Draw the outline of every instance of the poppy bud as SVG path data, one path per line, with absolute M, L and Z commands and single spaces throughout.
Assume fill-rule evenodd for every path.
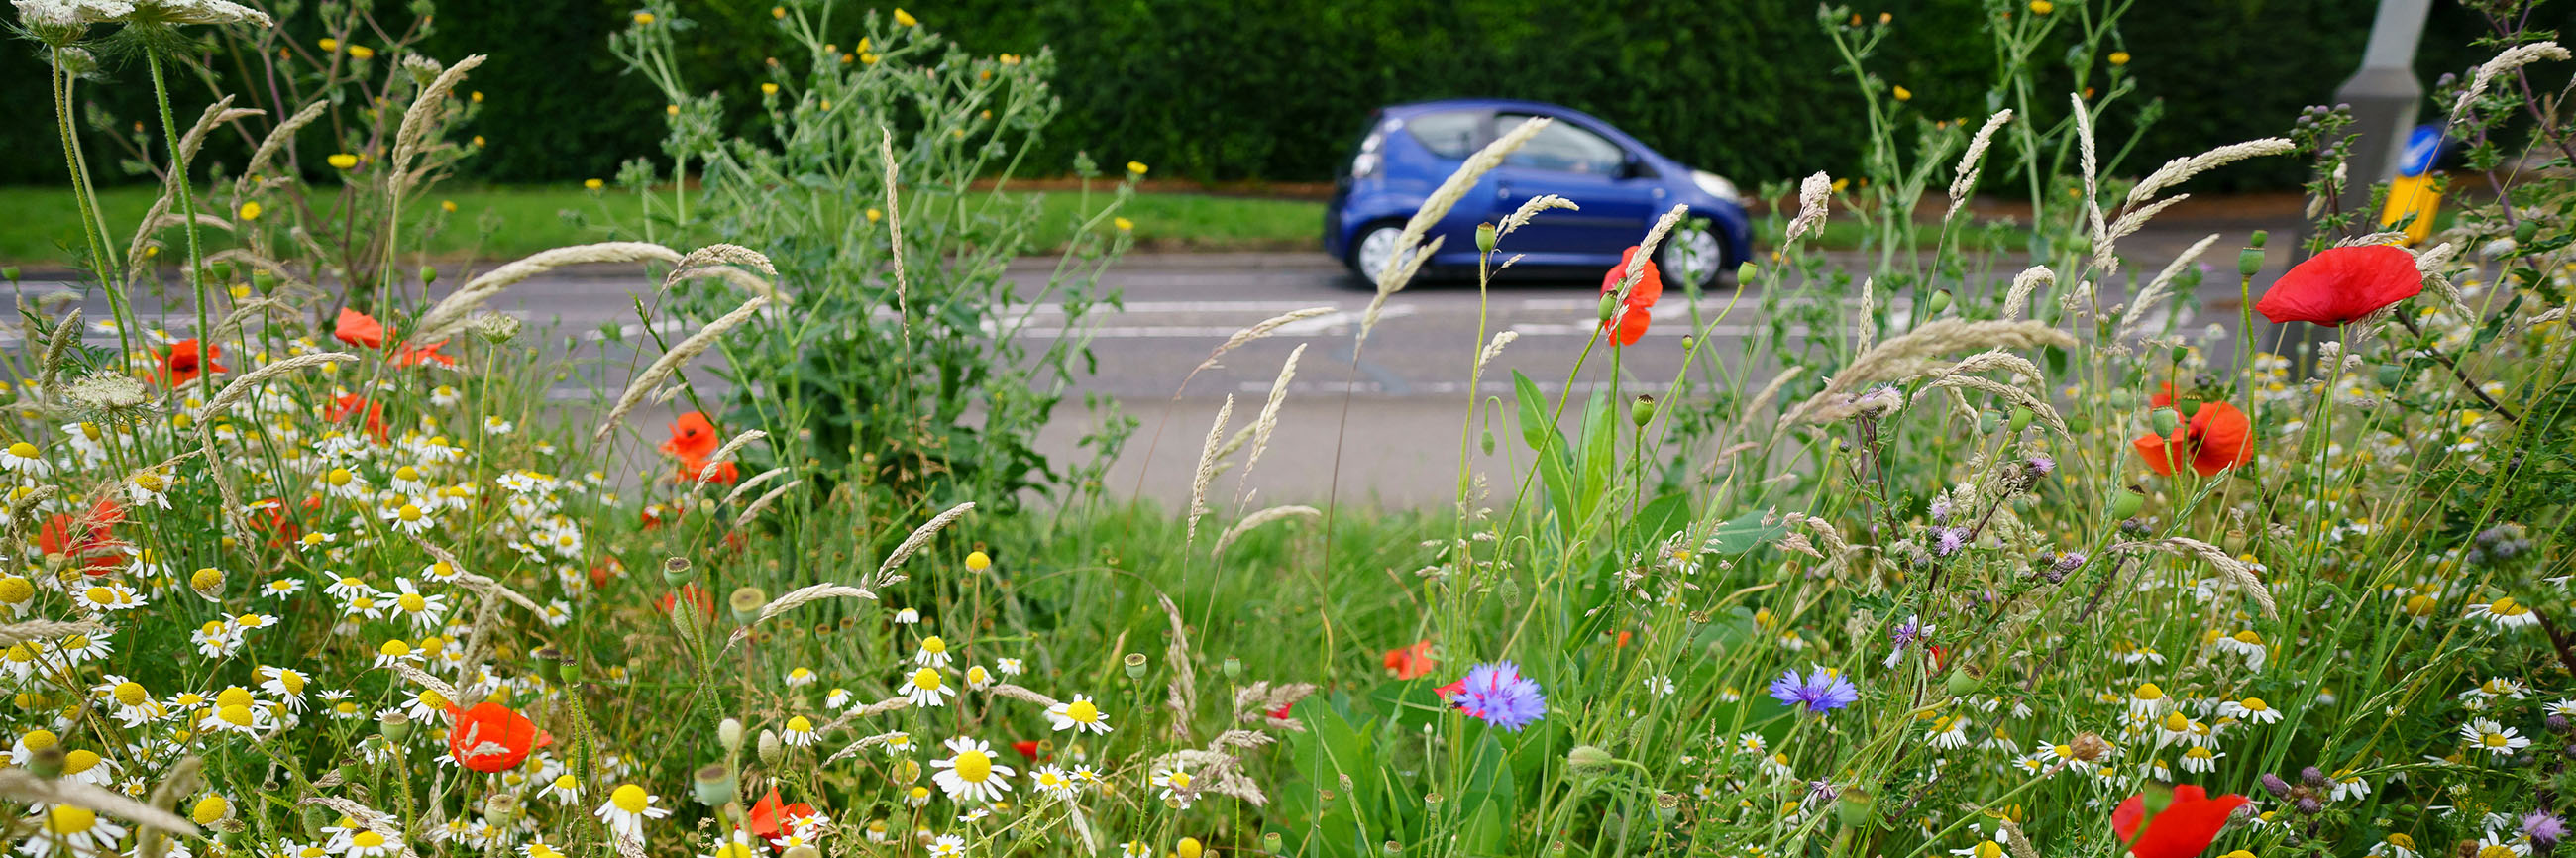
M 2180 424 L 2180 417 L 2175 411 L 2168 409 L 2158 409 L 2149 413 L 2148 418 L 2149 429 L 2158 435 L 2170 435 Z
M 712 807 L 733 801 L 736 796 L 736 781 L 728 767 L 719 764 L 703 767 L 697 771 L 693 783 L 694 798 L 700 803 Z M 770 738 L 765 732 L 764 739 Z
M 694 579 L 695 573 L 689 559 L 678 557 L 666 558 L 663 573 L 666 583 L 676 586 Z
M 1494 224 L 1487 222 L 1477 226 L 1474 238 L 1476 246 L 1481 253 L 1488 254 L 1492 253 L 1497 243 L 1497 230 Z
M 12 283 L 18 282 L 21 278 L 21 271 L 19 267 L 15 266 L 9 266 L 5 267 L 0 267 L 0 279 L 5 279 Z
M 2268 231 L 2259 229 L 2251 232 L 2249 237 L 2248 246 L 2254 248 L 2263 248 L 2266 244 L 2268 237 Z
M 1131 652 L 1124 656 L 1123 663 L 1126 674 L 1132 680 L 1141 680 L 1146 673 L 1147 657 L 1141 652 Z
M 1695 336 L 1686 334 L 1681 339 L 1681 348 L 1685 353 L 1689 353 L 1695 350 L 1696 342 Z
M 1951 307 L 1954 298 L 1948 289 L 1939 289 L 1934 292 L 1926 302 L 1926 318 L 1937 317 Z
M 1484 454 L 1489 456 L 1494 453 L 1496 445 L 1495 436 L 1490 428 L 1486 428 L 1482 432 L 1480 440 L 1480 446 Z
M 1632 403 L 1631 412 L 1632 423 L 1641 428 L 1652 422 L 1656 412 L 1656 401 L 1653 396 L 1640 394 Z
M 1615 758 L 1607 751 L 1596 746 L 1586 744 L 1579 745 L 1569 752 L 1567 759 L 1570 766 L 1578 770 L 1598 769 L 1615 763 Z
M 1606 293 L 1600 298 L 1598 306 L 1597 321 L 1607 322 L 1612 319 L 1619 305 L 1617 295 Z
M 2080 435 L 2089 432 L 2090 420 L 2081 416 L 2070 416 L 2065 419 L 2070 433 Z
M 1739 284 L 1754 281 L 1759 269 L 1750 261 L 1740 263 L 1737 272 Z
M 1867 825 L 1874 816 L 1874 797 L 1861 788 L 1855 787 L 1843 790 L 1836 803 L 1836 812 L 1838 820 L 1847 827 L 1859 828 Z
M 764 729 L 758 738 L 757 753 L 764 765 L 774 768 L 779 765 L 779 761 L 783 756 L 783 742 L 774 730 Z
M 390 743 L 399 744 L 405 741 L 412 731 L 414 725 L 411 718 L 404 712 L 398 710 L 389 712 L 380 719 L 380 732 Z
M 744 726 L 738 719 L 726 718 L 719 723 L 718 734 L 720 744 L 727 752 L 728 756 L 738 754 L 744 737 Z
M 419 276 L 423 285 L 426 286 L 434 284 L 438 276 L 437 270 L 434 266 L 424 265 L 419 268 Z
M 2174 790 L 2171 784 L 2151 780 L 2142 785 L 2143 805 L 2147 818 L 2151 819 L 2171 806 L 2174 799 Z
M 2257 247 L 2250 247 L 2240 251 L 2238 268 L 2241 276 L 2247 278 L 2253 277 L 2261 270 L 2265 256 L 2264 251 Z
M 1979 412 L 1979 434 L 1993 434 L 2003 426 L 2003 415 L 1991 409 L 1984 409 Z
M 728 599 L 728 607 L 737 623 L 748 624 L 757 618 L 768 601 L 765 592 L 760 588 L 753 586 L 743 586 L 732 592 Z
M 2111 499 L 2110 512 L 2115 520 L 2125 520 L 2135 517 L 2143 507 L 2146 493 L 2137 485 L 2132 485 L 2115 493 Z
M 2539 226 L 2537 221 L 2526 218 L 2517 224 L 2513 233 L 2514 240 L 2517 246 L 2529 244 L 2536 237 Z

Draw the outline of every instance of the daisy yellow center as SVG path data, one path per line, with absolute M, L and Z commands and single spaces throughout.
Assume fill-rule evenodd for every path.
M 2074 754 L 2070 745 L 2060 744 L 2053 747 L 2054 752 L 2061 758 L 2072 758 Z
M 2160 687 L 2153 683 L 2145 683 L 2138 687 L 2133 694 L 2134 699 L 2145 701 L 2161 700 L 2165 696 Z
M 612 793 L 611 802 L 617 808 L 631 814 L 639 814 L 645 811 L 648 805 L 648 795 L 641 787 L 633 784 L 624 784 Z
M 89 832 L 96 822 L 96 814 L 88 809 L 66 804 L 59 804 L 47 814 L 45 826 L 49 833 L 60 835 L 74 835 Z
M 417 481 L 420 476 L 418 469 L 411 465 L 403 465 L 396 470 L 394 476 L 398 479 L 408 481 Z
M 787 723 L 787 729 L 792 733 L 812 733 L 813 727 L 809 719 L 803 716 L 794 716 Z
M 2234 640 L 2242 644 L 2261 645 L 2260 635 L 2250 629 L 2237 632 L 2233 636 Z
M 335 487 L 344 487 L 350 484 L 354 479 L 354 475 L 347 468 L 335 468 L 328 473 L 326 480 Z
M 920 645 L 921 650 L 926 653 L 937 654 L 945 653 L 947 648 L 943 639 L 937 636 L 933 636 L 924 639 Z
M 191 811 L 191 820 L 201 825 L 209 825 L 223 818 L 229 811 L 228 801 L 220 795 L 209 795 L 199 801 Z
M 2518 854 L 2509 847 L 2504 845 L 2488 845 L 2478 851 L 2476 858 L 2518 858 Z
M 2489 605 L 2489 612 L 2496 615 L 2505 616 L 2519 616 L 2530 613 L 2529 609 L 2516 603 L 2514 599 L 2508 596 L 2499 598 Z
M 426 609 L 426 599 L 417 593 L 405 593 L 396 600 L 400 607 L 409 612 L 418 612 Z
M 409 655 L 412 651 L 410 646 L 402 640 L 396 639 L 385 642 L 379 649 L 379 654 L 384 656 L 399 657 Z
M 943 684 L 942 676 L 936 669 L 924 668 L 914 674 L 911 681 L 915 687 L 925 691 L 934 691 L 940 689 Z
M 12 444 L 8 447 L 8 451 L 11 455 L 22 458 L 33 458 L 39 453 L 38 448 L 28 442 L 20 441 Z
M 67 651 L 77 651 L 89 648 L 91 641 L 86 635 L 72 635 L 64 638 L 60 643 L 60 648 Z
M 376 849 L 384 845 L 385 839 L 382 835 L 372 831 L 361 831 L 352 837 L 351 843 L 361 849 Z
M 2500 733 L 2486 733 L 2481 738 L 2481 744 L 2488 748 L 2500 748 L 2507 747 L 2509 739 Z
M 55 746 L 59 740 L 56 734 L 47 730 L 38 729 L 29 732 L 22 737 L 20 742 L 28 751 L 38 751 Z
M 253 700 L 253 696 L 245 689 L 237 686 L 227 688 L 216 696 L 216 703 L 220 706 L 248 706 Z
M 398 511 L 398 515 L 403 522 L 416 522 L 422 518 L 423 513 L 416 505 L 405 503 Z
M 301 694 L 306 685 L 306 678 L 298 672 L 284 671 L 278 677 L 278 683 L 290 694 Z
M 237 705 L 221 706 L 217 712 L 217 717 L 226 722 L 235 726 L 244 727 L 250 726 L 253 722 L 253 714 L 247 706 Z
M 2411 850 L 2415 847 L 2411 835 L 2402 833 L 2394 833 L 2386 836 L 2386 842 L 2393 846 Z
M 2003 852 L 2001 846 L 1994 841 L 1989 840 L 1979 843 L 1975 848 L 1975 858 L 2000 858 Z
M 2210 758 L 2214 755 L 2210 750 L 2205 747 L 2201 747 L 2195 746 L 2185 751 L 2184 756 L 2189 758 L 2204 759 Z
M 85 591 L 84 595 L 91 603 L 102 605 L 111 604 L 117 601 L 114 589 L 102 586 L 91 586 Z
M 32 582 L 25 578 L 17 576 L 11 576 L 6 578 L 0 578 L 0 603 L 13 604 L 23 604 L 34 597 Z
M 85 749 L 77 749 L 66 754 L 63 770 L 66 774 L 80 774 L 98 765 L 101 761 L 101 757 L 96 752 Z
M 978 783 L 985 781 L 991 775 L 993 768 L 991 757 L 984 752 L 975 750 L 967 750 L 957 753 L 954 762 L 954 769 L 958 776 L 969 782 Z
M 1176 770 L 1169 775 L 1168 782 L 1171 787 L 1177 789 L 1184 789 L 1190 786 L 1191 778 L 1189 773 Z
M 131 681 L 127 681 L 116 685 L 112 692 L 115 700 L 121 705 L 130 707 L 140 705 L 149 699 L 147 691 L 141 684 Z
M 558 777 L 554 782 L 554 787 L 558 789 L 567 790 L 577 789 L 577 781 L 574 776 L 567 774 Z
M 2179 732 L 2189 728 L 2189 719 L 2178 711 L 2167 715 L 2163 720 L 2162 725 L 2165 730 Z
M 2267 702 L 2258 697 L 2247 697 L 2239 704 L 2250 712 L 2264 712 L 2270 709 Z
M 753 858 L 753 854 L 748 845 L 744 843 L 734 842 L 726 845 L 713 853 L 715 858 Z

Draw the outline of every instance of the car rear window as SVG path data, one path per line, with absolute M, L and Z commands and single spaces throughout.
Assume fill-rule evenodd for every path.
M 1458 159 L 1465 158 L 1474 151 L 1481 115 L 1473 111 L 1446 111 L 1420 115 L 1406 119 L 1406 129 L 1413 138 L 1427 149 L 1440 157 Z

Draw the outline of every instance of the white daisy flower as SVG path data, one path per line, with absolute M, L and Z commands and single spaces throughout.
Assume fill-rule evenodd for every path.
M 594 814 L 603 820 L 618 838 L 639 843 L 644 840 L 643 827 L 645 820 L 669 817 L 671 810 L 654 806 L 659 797 L 650 794 L 637 784 L 627 783 L 616 788 L 608 801 L 599 806 Z
M 1070 702 L 1061 702 L 1047 709 L 1045 713 L 1055 731 L 1089 732 L 1095 734 L 1108 734 L 1112 729 L 1094 701 L 1086 694 L 1075 694 Z
M 944 684 L 944 676 L 935 667 L 923 667 L 913 673 L 902 684 L 904 697 L 915 706 L 938 707 L 945 706 L 947 698 L 955 696 L 955 691 Z
M 954 737 L 943 743 L 953 754 L 947 759 L 933 761 L 933 766 L 941 770 L 932 778 L 951 800 L 958 803 L 999 801 L 1012 789 L 1008 779 L 1015 771 L 995 761 L 988 744 L 967 737 Z

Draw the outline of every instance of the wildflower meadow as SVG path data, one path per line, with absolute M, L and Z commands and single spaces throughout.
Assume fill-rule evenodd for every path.
M 1052 53 L 977 55 L 939 35 L 936 11 L 788 0 L 767 58 L 693 51 L 689 2 L 644 0 L 609 38 L 627 73 L 667 98 L 662 146 L 589 183 L 575 220 L 602 240 L 486 263 L 426 251 L 502 230 L 441 205 L 440 183 L 511 129 L 478 125 L 477 56 L 427 56 L 428 12 L 406 28 L 366 1 L 13 0 L 10 47 L 46 59 L 61 149 L 4 156 L 54 161 L 79 206 L 69 288 L 15 288 L 0 385 L 0 821 L 9 848 L 30 857 L 759 856 L 2006 856 L 2528 858 L 2561 849 L 2576 802 L 2576 335 L 2576 122 L 2546 4 L 2487 0 L 2486 62 L 2444 78 L 2425 99 L 2462 155 L 2438 175 L 2446 207 L 2391 222 L 2339 202 L 2362 176 L 2340 105 L 2282 117 L 2278 135 L 2149 158 L 2104 129 L 2144 123 L 2118 0 L 1979 4 L 1994 71 L 1983 116 L 1927 116 L 1877 53 L 1912 22 L 1868 9 L 1819 8 L 1808 50 L 1840 56 L 1868 128 L 1861 161 L 1760 188 L 1759 252 L 1720 286 L 1658 269 L 1656 248 L 1705 224 L 1667 211 L 1567 318 L 1588 336 L 1574 361 L 1520 360 L 1512 329 L 1458 341 L 1454 502 L 1416 510 L 1262 500 L 1251 474 L 1338 466 L 1282 452 L 1283 411 L 1349 412 L 1349 395 L 1298 386 L 1322 357 L 1414 335 L 1383 305 L 1408 287 L 1491 293 L 1532 219 L 1593 202 L 1545 195 L 1474 231 L 1478 266 L 1429 284 L 1430 228 L 1548 120 L 1507 127 L 1427 196 L 1349 333 L 1289 352 L 1272 385 L 1185 420 L 1142 420 L 1070 392 L 1089 364 L 1082 338 L 1032 335 L 1016 305 L 1047 300 L 1074 329 L 1121 300 L 1102 283 L 1136 243 L 1127 205 L 1154 168 L 1102 147 L 1070 164 L 1025 163 L 1060 104 Z M 2134 254 L 2135 235 L 2200 185 L 2248 161 L 2293 162 L 2307 181 L 2301 231 L 2216 231 L 2174 255 Z M 583 270 L 636 279 L 631 325 L 574 331 L 494 308 L 540 275 Z M 1107 463 L 1157 446 L 1195 450 L 1189 503 L 1166 509 L 1124 494 Z M 110 219 L 84 135 L 121 138 L 158 199 L 139 221 Z M 1168 370 L 1171 385 L 1227 360 L 1325 309 L 1285 311 Z M 92 87 L 149 88 L 156 112 L 93 123 L 81 98 Z M 1036 206 L 1007 185 L 1070 174 L 1079 208 Z M 1083 420 L 1082 457 L 1040 453 L 1039 429 Z M 700 90 L 710 64 L 757 68 L 757 90 Z M 1641 377 L 1633 352 L 1679 348 L 1681 372 Z M 1819 249 L 1827 225 L 1859 235 L 1857 254 Z M 1326 449 L 1380 443 L 1353 417 Z M 200 157 L 213 138 L 244 140 L 247 159 Z M 262 91 L 215 90 L 238 69 Z

